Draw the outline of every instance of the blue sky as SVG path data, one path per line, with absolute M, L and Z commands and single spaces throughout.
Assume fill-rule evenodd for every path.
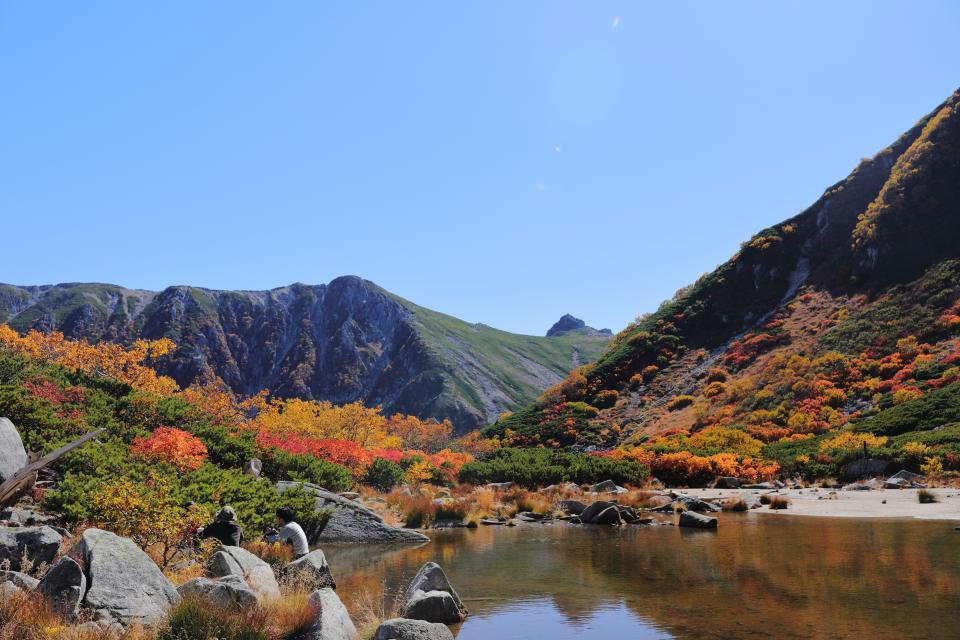
M 21 284 L 99 280 L 143 289 L 185 284 L 215 288 L 266 289 L 294 282 L 322 283 L 342 274 L 359 274 L 421 305 L 505 329 L 541 335 L 562 313 L 571 312 L 595 326 L 617 329 L 729 257 L 754 232 L 800 211 L 865 157 L 883 148 L 960 85 L 960 4 L 939 2 L 550 2 L 24 2 L 0 1 L 0 212 L 3 228 L 1 281 Z

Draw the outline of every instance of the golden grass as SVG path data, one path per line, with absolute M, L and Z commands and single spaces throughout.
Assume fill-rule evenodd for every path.
M 790 500 L 785 497 L 781 496 L 771 496 L 769 500 L 769 508 L 778 510 L 787 509 L 790 504 Z
M 744 512 L 749 510 L 749 504 L 741 498 L 736 498 L 730 499 L 722 503 L 721 507 L 723 511 L 732 512 Z

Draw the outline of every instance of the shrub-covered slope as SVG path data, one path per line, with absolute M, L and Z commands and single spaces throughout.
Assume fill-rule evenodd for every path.
M 628 447 L 640 444 L 630 455 L 649 462 L 650 456 L 668 456 L 676 466 L 701 463 L 677 456 L 682 450 L 705 459 L 720 453 L 734 453 L 738 463 L 761 456 L 780 459 L 770 447 L 777 443 L 817 437 L 853 425 L 880 425 L 880 412 L 913 402 L 960 379 L 955 363 L 960 323 L 960 93 L 956 93 L 893 144 L 859 166 L 802 213 L 755 235 L 729 260 L 656 311 L 617 334 L 599 360 L 574 372 L 535 403 L 488 427 L 487 431 L 517 445 Z M 937 428 L 944 421 L 934 416 L 906 430 Z M 828 447 L 813 453 L 829 459 Z M 844 443 L 860 450 L 862 443 Z
M 385 411 L 451 420 L 460 432 L 494 420 L 500 413 L 530 403 L 544 389 L 558 381 L 572 369 L 597 357 L 610 337 L 602 333 L 572 332 L 550 337 L 523 336 L 472 324 L 414 305 L 360 278 L 344 277 L 318 287 L 298 284 L 269 291 L 218 291 L 188 287 L 172 287 L 160 292 L 130 290 L 112 285 L 77 284 L 37 287 L 0 286 L 0 320 L 22 332 L 33 329 L 61 331 L 69 337 L 128 343 L 137 338 L 171 338 L 177 350 L 157 362 L 158 370 L 184 386 L 211 373 L 223 379 L 235 392 L 250 395 L 265 389 L 276 395 L 345 403 L 361 401 L 369 406 L 383 405 Z

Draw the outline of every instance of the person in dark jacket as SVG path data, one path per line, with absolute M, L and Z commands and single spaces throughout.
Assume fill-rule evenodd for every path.
M 232 546 L 238 546 L 244 541 L 242 529 L 236 520 L 236 514 L 234 509 L 229 506 L 224 506 L 216 515 L 215 522 L 207 526 L 200 532 L 199 537 L 202 539 L 214 538 L 220 541 L 223 545 Z

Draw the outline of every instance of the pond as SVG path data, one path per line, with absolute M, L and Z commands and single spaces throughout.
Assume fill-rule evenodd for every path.
M 960 627 L 960 535 L 949 522 L 798 517 L 785 515 L 724 513 L 719 531 L 698 531 L 669 526 L 630 526 L 615 528 L 557 523 L 431 531 L 432 542 L 418 547 L 348 546 L 330 545 L 323 547 L 339 585 L 338 592 L 349 608 L 360 599 L 373 597 L 389 608 L 424 561 L 441 563 L 472 615 L 456 631 L 459 640 L 499 639 L 686 638 L 872 638 L 959 638 Z

